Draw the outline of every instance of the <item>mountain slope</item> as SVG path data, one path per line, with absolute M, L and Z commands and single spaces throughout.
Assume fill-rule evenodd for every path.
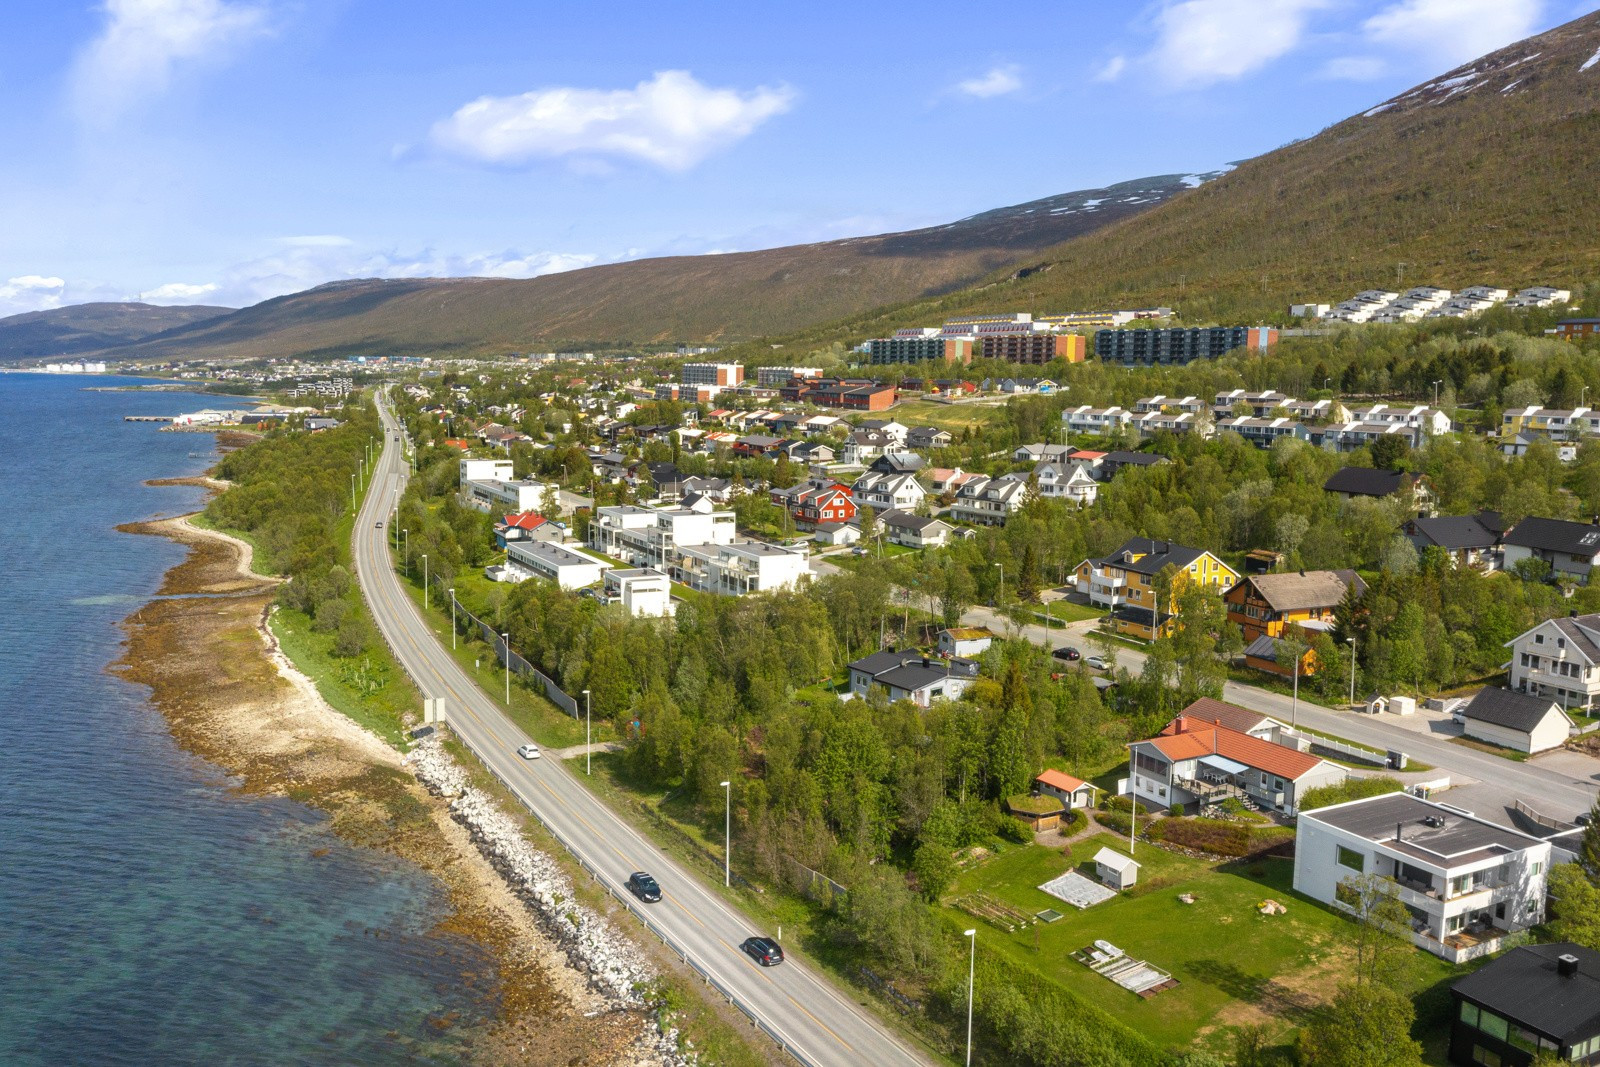
M 259 304 L 219 319 L 167 333 L 106 354 L 119 358 L 157 357 L 242 359 L 269 356 L 380 351 L 401 354 L 522 349 L 536 346 L 740 340 L 795 329 L 892 302 L 952 289 L 1076 235 L 1137 215 L 1215 176 L 1173 174 L 1056 196 L 921 230 L 731 254 L 671 257 L 610 264 L 527 280 L 475 279 L 365 280 L 333 283 Z
M 999 272 L 961 291 L 853 317 L 786 337 L 787 347 L 880 335 L 895 326 L 938 322 L 943 315 L 976 310 L 1072 311 L 1105 307 L 1174 306 L 1189 322 L 1283 320 L 1290 302 L 1337 302 L 1364 288 L 1433 284 L 1451 288 L 1480 283 L 1510 287 L 1549 284 L 1575 289 L 1600 276 L 1600 13 L 1594 13 L 1457 68 L 1303 140 L 1242 163 L 1191 194 L 1055 247 L 1028 261 L 1026 270 Z
M 103 302 L 82 304 L 0 318 L 0 362 L 81 355 L 140 340 L 172 329 L 194 324 L 234 312 L 232 308 L 197 305 L 187 306 L 158 306 L 140 303 Z

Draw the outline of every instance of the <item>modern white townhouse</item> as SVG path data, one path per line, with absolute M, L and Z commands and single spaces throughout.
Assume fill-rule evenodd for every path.
M 668 576 L 698 591 L 737 596 L 751 593 L 794 589 L 810 572 L 806 548 L 790 548 L 759 542 L 730 542 L 681 547 L 667 567 Z
M 1446 806 L 1401 792 L 1301 812 L 1297 824 L 1293 889 L 1335 907 L 1349 908 L 1350 880 L 1367 874 L 1394 880 L 1396 893 L 1410 914 L 1413 943 L 1455 964 L 1497 951 L 1507 935 L 1543 921 L 1547 869 L 1551 861 L 1551 843 Z
M 490 512 L 518 513 L 538 509 L 545 493 L 546 485 L 530 479 L 519 481 L 492 479 L 474 479 L 461 483 L 461 497 L 464 504 L 481 511 Z
M 675 613 L 675 605 L 670 594 L 670 580 L 665 573 L 650 568 L 611 569 L 604 575 L 603 598 L 606 604 L 619 604 L 631 615 L 639 617 L 665 617 Z
M 1277 391 L 1255 392 L 1243 389 L 1234 389 L 1216 393 L 1212 405 L 1212 414 L 1219 419 L 1232 416 L 1236 406 L 1242 403 L 1250 408 L 1251 416 L 1259 418 L 1267 417 L 1275 410 L 1293 403 L 1295 399 Z
M 1187 412 L 1173 413 L 1158 410 L 1135 416 L 1129 424 L 1137 430 L 1140 438 L 1150 438 L 1161 432 L 1176 434 L 1192 433 L 1202 438 L 1211 437 L 1213 424 L 1211 418 Z
M 1173 397 L 1158 395 L 1137 399 L 1133 411 L 1139 414 L 1168 410 L 1198 415 L 1206 411 L 1206 405 L 1196 396 Z
M 562 590 L 579 589 L 597 582 L 614 565 L 568 547 L 543 541 L 527 540 L 508 542 L 506 563 L 501 568 L 489 568 L 500 573 L 489 575 L 501 581 L 518 582 L 534 577 L 555 581 Z
M 1405 441 L 1409 447 L 1421 447 L 1426 435 L 1421 427 L 1395 422 L 1374 422 L 1352 421 L 1347 423 L 1330 425 L 1322 429 L 1320 437 L 1323 448 L 1330 451 L 1349 452 L 1368 446 L 1380 438 L 1396 437 Z
M 1095 408 L 1088 405 L 1083 405 L 1063 411 L 1061 419 L 1069 433 L 1078 434 L 1104 435 L 1118 433 L 1125 429 L 1133 417 L 1133 413 L 1121 407 Z
M 1350 410 L 1338 400 L 1324 398 L 1320 400 L 1293 400 L 1281 406 L 1291 417 L 1303 422 L 1345 422 L 1352 421 Z
M 1419 428 L 1424 434 L 1433 435 L 1448 433 L 1452 428 L 1452 421 L 1445 412 L 1423 405 L 1392 407 L 1386 404 L 1380 403 L 1364 407 L 1350 408 L 1350 419 L 1355 422 L 1379 424 L 1400 425 Z
M 1233 417 L 1219 420 L 1216 425 L 1217 434 L 1231 432 L 1239 435 L 1259 448 L 1270 448 L 1277 439 L 1284 437 L 1292 437 L 1303 441 L 1310 440 L 1310 430 L 1302 423 L 1292 418 L 1281 417 L 1269 418 Z
M 736 531 L 735 515 L 731 512 L 710 510 L 704 511 L 681 507 L 652 507 L 636 505 L 600 507 L 590 525 L 588 542 L 591 548 L 627 562 L 630 566 L 665 569 L 680 550 L 689 547 L 733 543 Z
M 459 462 L 459 482 L 463 485 L 470 481 L 479 480 L 511 481 L 514 477 L 513 461 L 505 459 L 462 458 Z

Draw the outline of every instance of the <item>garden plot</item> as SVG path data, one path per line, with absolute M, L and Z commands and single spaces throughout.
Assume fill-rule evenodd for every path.
M 1117 892 L 1075 871 L 1071 871 L 1038 886 L 1040 890 L 1081 910 L 1114 898 Z

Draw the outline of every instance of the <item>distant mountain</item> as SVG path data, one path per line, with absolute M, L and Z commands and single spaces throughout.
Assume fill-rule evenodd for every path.
M 232 313 L 232 308 L 199 305 L 170 307 L 135 303 L 102 302 L 82 304 L 0 318 L 0 362 L 77 356 L 144 339 L 171 329 L 191 325 Z
M 748 252 L 635 260 L 525 280 L 473 279 L 365 280 L 337 282 L 276 299 L 108 352 L 118 358 L 191 357 L 242 359 L 288 355 L 334 355 L 360 352 L 411 354 L 520 350 L 567 345 L 734 341 L 787 332 L 889 303 L 951 290 L 1072 237 L 1133 217 L 1189 190 L 1222 172 L 1154 176 L 986 212 L 952 223 L 918 230 Z
M 1196 191 L 1043 251 L 1019 270 L 1013 264 L 960 291 L 856 315 L 778 339 L 790 347 L 878 335 L 896 326 L 937 322 L 948 313 L 1009 309 L 1057 312 L 1113 307 L 1174 306 L 1187 321 L 1259 321 L 1285 317 L 1289 302 L 1338 302 L 1363 289 L 1431 284 L 1454 289 L 1481 282 L 1511 288 L 1547 283 L 1576 291 L 1600 281 L 1600 23 L 1599 11 L 1460 66 L 1305 139 L 1244 162 Z

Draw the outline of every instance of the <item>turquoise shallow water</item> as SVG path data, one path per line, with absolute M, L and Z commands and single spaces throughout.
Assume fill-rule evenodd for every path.
M 118 534 L 117 523 L 191 510 L 201 497 L 196 489 L 145 487 L 144 479 L 197 474 L 215 461 L 209 434 L 160 434 L 153 425 L 123 423 L 124 414 L 166 413 L 219 404 L 218 399 L 166 393 L 92 392 L 83 386 L 117 384 L 119 379 L 0 374 L 0 715 L 0 1064 L 223 1064 L 456 1062 L 482 1009 L 460 981 L 486 964 L 467 944 L 425 936 L 444 906 L 436 885 L 400 860 L 343 846 L 315 812 L 294 803 L 235 794 L 219 769 L 178 750 L 142 688 L 121 682 L 103 669 L 121 653 L 117 622 L 152 593 L 183 550 L 161 539 Z M 433 1022 L 452 1016 L 455 1025 L 442 1031 Z

